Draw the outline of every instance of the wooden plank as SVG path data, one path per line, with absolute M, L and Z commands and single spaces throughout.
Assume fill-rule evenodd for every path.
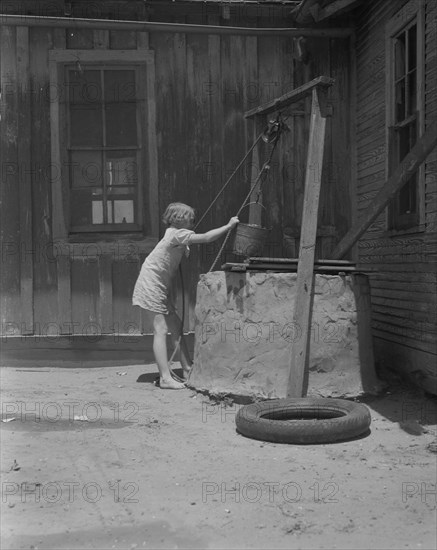
M 91 49 L 94 47 L 94 43 L 93 28 L 86 28 L 80 27 L 74 28 L 72 24 L 72 26 L 66 30 L 66 48 L 73 50 Z
M 284 204 L 282 180 L 283 176 L 279 168 L 283 138 L 287 136 L 284 132 L 277 144 L 269 165 L 270 169 L 262 174 L 260 184 L 250 198 L 251 202 L 256 201 L 258 192 L 261 188 L 260 202 L 269 206 L 266 210 L 254 204 L 250 206 L 254 217 L 254 222 L 270 229 L 267 242 L 264 247 L 266 255 L 275 256 L 282 255 L 282 209 Z M 258 105 L 273 100 L 293 87 L 293 83 L 285 81 L 281 76 L 290 74 L 290 58 L 289 53 L 283 53 L 287 42 L 280 38 L 271 39 L 265 38 L 259 38 L 257 51 L 258 57 L 258 74 L 255 80 L 255 89 L 258 93 Z M 273 144 L 267 144 L 261 140 L 258 147 L 259 167 L 263 166 L 271 153 Z M 266 128 L 268 123 L 273 117 L 262 115 L 254 118 L 258 136 Z M 252 178 L 257 176 L 254 171 Z M 283 60 L 286 56 L 288 63 Z M 242 221 L 246 221 L 243 216 Z
M 421 312 L 425 314 L 425 318 L 429 315 L 429 319 L 435 319 L 437 315 L 435 308 L 430 302 L 420 302 L 405 300 L 400 300 L 398 297 L 394 298 L 389 298 L 385 296 L 372 296 L 372 305 L 377 306 L 382 308 L 386 308 L 386 312 L 390 315 L 390 311 L 398 311 L 410 315 L 414 312 L 418 313 Z
M 220 49 L 221 53 L 220 66 L 221 80 L 219 80 L 220 97 L 222 105 L 222 155 L 223 160 L 221 167 L 224 180 L 234 171 L 246 153 L 245 141 L 246 131 L 246 122 L 243 117 L 242 88 L 245 59 L 245 41 L 244 37 L 222 36 L 220 40 Z M 231 215 L 235 215 L 239 210 L 249 191 L 249 181 L 239 182 L 238 172 L 229 185 L 232 192 L 225 193 L 221 196 L 220 207 L 214 221 L 216 227 L 226 222 Z M 220 263 L 227 259 L 227 253 L 231 248 L 231 238 L 226 248 L 218 261 Z M 240 221 L 247 221 L 250 209 L 246 208 L 241 211 Z M 214 182 L 216 187 L 215 191 L 220 188 L 220 182 Z M 261 44 L 261 38 L 258 43 Z
M 218 67 L 211 67 L 211 63 L 219 62 L 219 43 L 215 52 L 216 57 L 211 59 L 208 54 L 211 43 L 208 36 L 194 35 L 187 35 L 183 43 L 185 47 L 186 77 L 186 93 L 185 102 L 180 103 L 184 99 L 179 97 L 178 102 L 178 109 L 182 108 L 185 116 L 185 130 L 180 125 L 178 146 L 182 149 L 178 154 L 176 167 L 182 163 L 187 163 L 187 180 L 185 190 L 177 189 L 177 195 L 181 196 L 182 203 L 186 201 L 199 212 L 205 212 L 210 204 L 216 182 L 220 182 L 220 175 L 216 169 L 221 168 L 219 163 L 216 167 L 210 165 L 213 153 L 211 144 L 218 138 L 210 133 L 220 125 L 220 121 L 212 121 L 210 97 L 205 83 L 211 79 L 210 74 Z M 180 316 L 184 305 L 184 317 L 183 321 L 185 330 L 192 330 L 195 322 L 194 309 L 198 277 L 201 270 L 201 258 L 203 251 L 201 247 L 191 247 L 189 262 L 182 261 L 181 269 L 176 278 L 176 287 L 178 299 L 177 304 Z M 185 147 L 181 147 L 184 132 L 192 137 L 187 142 Z
M 209 133 L 208 138 L 210 145 L 210 151 L 205 172 L 204 178 L 208 183 L 210 189 L 209 193 L 209 198 L 214 197 L 225 180 L 223 167 L 224 165 L 224 154 L 223 150 L 224 138 L 223 118 L 224 114 L 223 109 L 223 100 L 221 92 L 221 37 L 218 35 L 208 35 L 208 58 L 209 62 L 208 85 L 205 92 L 208 97 L 209 105 Z M 204 220 L 199 228 L 200 232 L 205 231 L 215 226 L 223 199 L 219 198 L 217 206 L 212 209 Z M 199 267 L 202 273 L 207 272 L 213 259 L 205 255 L 201 255 Z M 214 25 L 220 23 L 220 18 L 217 16 L 208 16 L 208 24 Z M 217 180 L 218 184 L 214 184 Z
M 111 279 L 112 293 L 112 315 L 113 325 L 111 331 L 115 334 L 130 334 L 153 333 L 153 319 L 149 316 L 139 307 L 132 307 L 132 297 L 134 286 L 141 268 L 142 262 L 133 257 L 123 261 L 114 259 L 112 266 L 112 275 Z
M 63 209 L 64 200 L 60 178 L 60 167 L 62 166 L 61 157 L 61 146 L 60 142 L 61 138 L 60 125 L 60 106 L 58 90 L 60 89 L 59 83 L 58 64 L 53 58 L 49 58 L 50 102 L 50 110 L 51 160 L 50 165 L 52 186 L 52 203 L 55 207 L 54 212 L 57 212 L 52 217 L 52 237 L 54 241 L 65 239 L 67 234 L 67 229 L 64 208 Z
M 53 29 L 53 47 L 57 49 L 65 49 L 66 47 L 66 29 L 64 28 L 57 28 Z
M 437 261 L 431 262 L 429 261 L 425 262 L 416 262 L 411 264 L 405 263 L 403 265 L 403 273 L 409 276 L 415 276 L 420 277 L 425 274 L 428 276 L 430 271 L 437 271 Z M 379 272 L 384 273 L 390 273 L 390 277 L 394 277 L 399 271 L 399 266 L 395 264 L 391 263 L 386 263 L 382 262 L 372 261 L 372 264 L 377 267 Z M 361 258 L 359 264 L 361 268 Z
M 113 328 L 113 300 L 112 277 L 112 256 L 100 254 L 98 257 L 99 267 L 99 322 L 101 334 L 111 333 Z
M 280 258 L 258 257 L 249 257 L 248 262 L 253 264 L 260 263 L 279 263 L 277 264 L 286 263 L 293 263 L 297 264 L 299 260 L 298 258 Z M 314 260 L 314 265 L 328 265 L 351 266 L 356 264 L 348 260 L 341 260 L 319 259 Z
M 345 157 L 349 159 L 348 144 L 348 125 L 349 101 L 341 102 L 343 94 L 346 95 L 348 87 L 346 67 L 350 64 L 344 57 L 344 50 L 347 56 L 347 46 L 343 43 L 343 47 L 335 46 L 331 40 L 317 39 L 312 42 L 310 52 L 314 74 L 328 74 L 335 80 L 336 85 L 326 89 L 326 98 L 333 110 L 332 115 L 326 121 L 323 165 L 318 212 L 318 226 L 329 226 L 333 228 L 332 235 L 321 235 L 317 230 L 317 245 L 315 251 L 315 257 L 327 258 L 332 250 L 336 231 L 348 216 L 343 214 L 343 208 L 348 214 L 350 210 L 349 191 L 349 174 L 342 175 L 342 171 L 347 169 L 347 164 L 343 161 Z M 336 150 L 341 158 L 341 162 L 335 155 Z M 337 199 L 336 194 L 341 195 L 341 200 Z
M 159 33 L 150 33 L 150 45 L 155 53 L 155 86 L 159 92 L 156 97 L 156 120 L 157 126 L 160 130 L 160 140 L 164 147 L 157 148 L 160 181 L 165 181 L 165 185 L 160 185 L 159 194 L 159 203 L 155 206 L 161 214 L 168 204 L 174 200 L 173 181 L 176 177 L 172 173 L 175 162 L 173 157 L 179 150 L 176 146 L 177 134 L 180 121 L 175 117 L 179 114 L 175 111 L 172 95 L 172 79 L 178 76 L 178 66 L 174 64 L 173 57 L 182 51 L 185 55 L 185 42 L 181 48 L 171 47 L 171 43 L 176 41 L 179 35 L 172 36 Z M 184 97 L 184 82 L 178 82 L 179 96 Z M 182 181 L 186 166 L 181 166 L 179 176 Z M 154 229 L 154 233 L 158 238 L 160 235 L 160 224 Z M 185 68 L 185 62 L 181 61 L 181 68 Z M 181 142 L 182 147 L 185 148 L 185 142 Z
M 149 196 L 149 207 L 151 230 L 151 235 L 158 238 L 159 232 L 159 218 L 160 214 L 158 188 L 158 157 L 156 127 L 156 110 L 155 87 L 155 58 L 153 52 L 149 50 L 146 65 L 146 78 L 147 96 L 146 100 L 147 118 L 147 133 L 148 155 Z M 140 52 L 145 50 L 136 50 Z
M 289 370 L 289 378 L 287 392 L 287 397 L 300 397 L 306 393 L 305 389 L 309 360 L 308 339 L 311 320 L 311 309 L 313 282 L 313 270 L 315 254 L 317 223 L 325 136 L 326 118 L 322 115 L 320 103 L 325 100 L 321 96 L 324 92 L 316 87 L 312 91 L 312 101 L 310 131 L 305 180 L 305 188 L 297 279 L 296 288 L 296 297 L 293 318 L 294 323 L 301 328 L 301 338 L 292 344 Z
M 93 45 L 94 49 L 108 49 L 110 41 L 109 40 L 109 31 L 107 30 L 94 30 L 93 33 Z
M 205 173 L 204 178 L 208 184 L 208 199 L 203 208 L 207 209 L 231 174 L 225 169 L 227 155 L 225 137 L 225 112 L 224 91 L 227 85 L 222 70 L 222 59 L 224 48 L 224 42 L 228 43 L 229 39 L 214 34 L 208 36 L 208 48 L 207 52 L 209 68 L 205 90 L 209 105 L 209 121 L 207 137 L 210 145 L 208 158 L 205 164 Z M 197 230 L 201 233 L 224 223 L 225 213 L 230 211 L 224 206 L 226 198 L 232 195 L 229 191 L 221 194 Z M 208 271 L 218 252 L 221 242 L 217 241 L 205 247 L 199 247 L 198 262 L 198 273 L 204 273 Z M 208 15 L 208 24 L 215 25 L 221 24 L 219 15 Z M 228 191 L 235 185 L 235 179 L 229 181 Z M 235 170 L 236 164 L 231 169 Z M 223 261 L 223 257 L 217 261 Z
M 378 286 L 372 286 L 372 296 L 376 297 L 392 299 L 395 300 L 399 300 L 399 306 L 402 306 L 402 301 L 413 301 L 419 303 L 424 303 L 428 306 L 429 305 L 435 305 L 437 301 L 437 295 L 432 291 L 428 294 L 421 292 L 416 292 L 410 288 L 401 290 L 398 289 L 382 288 Z
M 136 33 L 136 39 L 137 49 L 148 50 L 149 48 L 149 33 L 147 32 L 140 32 Z
M 254 271 L 259 270 L 280 271 L 289 272 L 297 272 L 297 265 L 289 264 L 265 264 L 261 263 L 259 264 L 250 264 L 246 266 L 246 270 L 250 270 Z M 320 265 L 314 267 L 313 272 L 328 272 L 332 273 L 351 272 L 358 271 L 355 267 L 351 266 L 328 266 Z
M 436 325 L 437 319 L 437 315 L 431 312 L 416 310 L 395 309 L 389 305 L 378 302 L 372 299 L 372 316 L 380 315 L 386 319 L 393 316 L 393 319 L 408 317 L 413 324 L 421 324 L 423 323 Z
M 17 27 L 16 31 L 17 49 L 17 84 L 19 89 L 18 100 L 18 160 L 22 168 L 19 179 L 20 209 L 19 215 L 20 221 L 20 245 L 28 252 L 22 256 L 20 264 L 20 287 L 21 317 L 23 326 L 22 334 L 34 334 L 34 320 L 33 309 L 34 305 L 33 284 L 33 262 L 32 221 L 32 192 L 31 169 L 31 122 L 30 95 L 25 89 L 29 80 L 29 29 L 25 27 Z
M 50 17 L 45 17 L 26 15 L 2 15 L 3 25 L 15 26 L 68 27 L 73 36 L 78 30 L 90 32 L 94 29 L 141 31 L 172 33 L 215 34 L 233 36 L 282 36 L 286 37 L 295 36 L 311 36 L 342 37 L 349 36 L 353 31 L 349 28 L 297 28 L 279 27 L 275 28 L 224 26 L 217 26 L 149 21 L 134 21 L 101 19 Z
M 388 285 L 393 285 L 394 289 L 397 284 L 401 284 L 412 285 L 417 284 L 418 286 L 429 284 L 431 288 L 435 288 L 437 281 L 437 273 L 433 272 L 414 273 L 407 273 L 403 272 L 399 273 L 395 272 L 386 272 L 382 269 L 378 269 L 378 272 L 372 276 L 372 285 L 374 280 L 376 284 L 380 284 L 383 282 Z
M 333 228 L 332 233 L 322 235 L 318 229 L 316 243 L 315 256 L 324 258 L 328 257 L 333 248 L 333 241 L 335 234 L 335 227 L 340 225 L 344 219 L 339 203 L 345 203 L 349 211 L 349 202 L 344 198 L 348 196 L 349 190 L 344 191 L 340 186 L 349 184 L 349 175 L 341 176 L 341 171 L 347 167 L 344 158 L 348 158 L 347 147 L 347 134 L 349 105 L 348 100 L 346 106 L 340 102 L 342 95 L 346 95 L 348 86 L 345 82 L 345 67 L 349 64 L 345 61 L 343 50 L 348 50 L 344 43 L 342 48 L 328 40 L 319 38 L 311 41 L 307 46 L 311 62 L 311 68 L 312 74 L 328 74 L 336 83 L 335 87 L 326 88 L 326 99 L 333 110 L 333 115 L 326 120 L 324 154 L 323 160 L 324 170 L 322 171 L 318 212 L 318 228 L 322 226 L 329 226 Z M 337 159 L 333 156 L 336 148 L 343 152 L 340 163 L 336 163 Z M 341 194 L 341 201 L 335 200 L 335 193 Z M 336 133 L 336 127 L 341 129 Z
M 416 332 L 415 336 L 412 336 L 411 331 L 403 329 L 397 330 L 392 327 L 381 328 L 378 323 L 372 323 L 372 333 L 374 337 L 384 338 L 393 342 L 421 350 L 428 353 L 437 353 L 435 339 L 422 338 L 421 334 Z
M 72 59 L 78 58 L 81 62 L 88 63 L 122 62 L 127 64 L 132 63 L 145 63 L 147 65 L 153 61 L 153 54 L 154 52 L 142 49 L 132 50 L 90 50 L 71 49 L 67 50 L 50 50 L 50 61 L 62 63 L 65 62 L 71 62 Z
M 57 289 L 58 311 L 58 316 L 59 334 L 73 334 L 72 319 L 71 290 L 70 255 L 59 255 L 57 258 Z
M 98 303 L 100 293 L 100 289 L 97 257 L 85 257 L 83 258 L 74 258 L 71 263 L 71 292 L 73 333 L 88 336 L 92 339 L 97 335 L 101 334 L 101 328 L 99 324 Z
M 138 45 L 137 40 L 137 34 L 147 34 L 145 33 L 137 33 L 134 31 L 123 31 L 109 30 L 109 48 L 113 50 L 117 50 L 121 49 L 125 50 L 130 49 L 130 50 L 137 49 Z
M 345 216 L 347 221 L 347 227 L 343 226 L 338 232 L 340 238 L 347 230 L 351 223 L 357 217 L 357 191 L 358 187 L 357 180 L 357 172 L 356 168 L 358 155 L 357 136 L 357 129 L 355 113 L 357 112 L 357 70 L 356 47 L 355 33 L 349 40 L 349 45 L 348 49 L 349 57 L 349 75 L 348 98 L 349 102 L 348 117 L 348 154 L 350 161 L 348 167 L 348 177 L 349 181 L 346 184 L 348 190 L 349 202 L 349 208 L 346 208 Z M 351 258 L 356 261 L 358 256 L 356 252 L 352 251 Z
M 313 9 L 310 10 L 316 22 L 319 22 L 323 20 L 338 14 L 348 9 L 352 9 L 359 0 L 335 0 L 321 9 L 320 9 L 318 4 L 315 5 Z
M 435 324 L 430 322 L 414 320 L 404 315 L 401 316 L 397 315 L 390 316 L 390 322 L 387 321 L 387 316 L 382 313 L 372 311 L 372 318 L 374 323 L 378 321 L 379 326 L 394 327 L 398 329 L 404 329 L 416 331 L 425 337 L 430 336 L 435 338 Z
M 249 214 L 248 223 L 262 226 L 262 188 L 258 184 L 254 190 L 253 190 L 249 199 L 250 204 L 249 209 Z M 252 150 L 250 185 L 253 186 L 259 174 L 260 168 L 259 144 Z M 255 142 L 262 130 L 263 120 L 262 122 L 258 116 L 253 122 L 253 135 L 252 133 L 253 142 Z
M 306 96 L 302 103 L 307 116 L 295 117 L 291 132 L 293 136 L 292 140 L 293 146 L 292 155 L 290 159 L 292 163 L 292 172 L 291 183 L 289 191 L 290 202 L 288 203 L 290 210 L 288 219 L 291 223 L 285 234 L 289 234 L 291 238 L 286 243 L 291 247 L 290 252 L 286 249 L 285 254 L 299 255 L 299 250 L 300 232 L 302 225 L 302 217 L 305 186 L 305 166 L 308 154 L 308 138 L 310 130 L 311 94 Z M 295 70 L 293 75 L 294 85 L 298 87 L 311 80 L 313 75 L 312 68 L 310 63 L 295 63 Z M 296 49 L 296 43 L 292 48 Z
M 294 117 L 288 120 L 290 131 L 282 133 L 278 146 L 277 158 L 278 160 L 278 171 L 281 183 L 282 198 L 280 207 L 281 211 L 281 218 L 279 221 L 279 228 L 282 234 L 279 240 L 281 244 L 281 253 L 284 255 L 294 254 L 294 250 L 297 241 L 287 238 L 285 229 L 296 224 L 296 213 L 298 193 L 296 189 L 296 185 L 303 185 L 303 177 L 298 176 L 298 171 L 301 166 L 303 172 L 304 161 L 301 165 L 297 165 L 296 158 L 297 143 L 295 140 L 295 136 L 298 126 L 302 127 L 306 114 L 302 108 L 302 115 Z M 289 72 L 290 59 L 296 57 L 297 41 L 291 38 L 285 43 L 285 48 L 282 73 L 288 76 L 288 80 L 285 84 L 286 88 L 294 89 L 298 87 L 299 77 L 298 73 L 295 66 L 304 64 L 293 61 L 293 70 Z
M 245 107 L 248 105 L 249 101 L 253 101 L 251 90 L 254 84 L 258 79 L 258 39 L 252 36 L 246 38 L 246 62 L 243 68 L 244 84 L 243 88 L 244 94 L 243 98 Z M 250 163 L 250 185 L 254 184 L 260 170 L 259 145 L 252 150 L 252 158 L 248 159 Z M 254 143 L 262 131 L 262 126 L 266 123 L 257 116 L 252 123 L 251 127 L 252 131 L 249 141 L 246 137 L 246 142 L 249 148 Z M 249 223 L 259 225 L 261 225 L 262 215 L 262 207 L 254 204 L 249 205 Z M 249 202 L 254 203 L 258 198 L 258 203 L 262 205 L 262 189 L 258 185 L 249 198 Z M 246 124 L 246 130 L 249 134 L 249 129 Z
M 53 187 L 58 187 L 61 182 L 59 171 L 54 167 L 55 180 L 51 181 L 50 170 L 53 161 L 51 156 L 50 121 L 50 104 L 48 95 L 51 87 L 49 82 L 48 51 L 56 45 L 65 46 L 65 29 L 59 29 L 59 33 L 54 29 L 41 28 L 32 28 L 29 37 L 29 78 L 31 121 L 32 195 L 32 225 L 33 245 L 38 253 L 33 265 L 35 330 L 37 334 L 60 333 L 54 323 L 60 323 L 57 291 L 57 248 L 53 238 L 51 221 L 58 208 L 53 208 L 51 192 Z M 41 138 L 48 135 L 47 139 Z
M 22 250 L 20 246 L 19 182 L 21 167 L 18 156 L 18 96 L 20 92 L 20 84 L 17 78 L 16 51 L 16 29 L 0 25 L 0 73 L 2 86 L 1 109 L 0 140 L 2 159 L 2 184 L 0 188 L 0 199 L 4 205 L 0 219 L 0 233 L 2 245 L 0 288 L 0 302 L 2 319 L 1 330 L 2 334 L 20 334 L 21 330 L 20 305 L 20 283 L 18 275 Z
M 277 111 L 302 99 L 310 93 L 311 93 L 314 88 L 320 87 L 324 87 L 326 88 L 333 85 L 334 79 L 324 76 L 320 76 L 305 84 L 275 99 L 248 111 L 244 114 L 245 118 L 250 118 L 257 115 L 265 115 Z
M 374 200 L 365 211 L 362 215 L 360 220 L 352 227 L 337 246 L 331 256 L 335 259 L 341 259 L 366 231 L 381 213 L 387 205 L 408 179 L 412 176 L 435 146 L 437 143 L 437 120 L 434 120 L 429 126 L 423 136 L 418 140 L 413 148 L 399 165 L 393 174 L 386 182 Z

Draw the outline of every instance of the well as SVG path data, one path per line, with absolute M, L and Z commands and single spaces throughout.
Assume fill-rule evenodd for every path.
M 249 401 L 261 398 L 281 398 L 286 396 L 291 343 L 301 337 L 300 327 L 293 324 L 293 314 L 297 273 L 251 272 L 246 273 L 215 271 L 201 276 L 197 288 L 194 363 L 189 382 L 190 387 L 210 394 L 239 396 Z M 353 397 L 378 391 L 378 381 L 375 374 L 372 341 L 370 329 L 370 291 L 367 275 L 355 273 L 350 275 L 334 275 L 316 274 L 311 329 L 308 395 L 328 397 Z

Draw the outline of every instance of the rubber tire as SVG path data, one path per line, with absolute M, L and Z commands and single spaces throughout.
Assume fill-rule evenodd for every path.
M 371 421 L 370 413 L 367 407 L 362 404 L 341 399 L 319 398 L 289 398 L 258 402 L 241 407 L 236 416 L 236 423 L 237 431 L 247 437 L 260 440 L 278 443 L 312 444 L 329 443 L 354 438 L 368 431 Z

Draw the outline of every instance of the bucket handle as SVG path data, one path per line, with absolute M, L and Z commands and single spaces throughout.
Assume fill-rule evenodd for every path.
M 261 207 L 264 208 L 265 211 L 267 209 L 260 203 L 256 201 L 252 201 L 252 202 L 247 203 L 242 206 L 238 212 L 237 215 L 238 216 L 243 209 L 248 206 L 252 204 L 256 204 Z

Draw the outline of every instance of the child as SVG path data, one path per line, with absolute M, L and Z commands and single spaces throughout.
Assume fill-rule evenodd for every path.
M 163 237 L 145 260 L 143 264 L 133 292 L 133 305 L 137 305 L 152 313 L 154 332 L 153 350 L 160 374 L 160 387 L 166 389 L 184 389 L 185 384 L 176 380 L 172 377 L 168 362 L 166 339 L 169 328 L 174 344 L 181 337 L 180 349 L 181 353 L 180 358 L 185 380 L 191 368 L 191 365 L 186 345 L 181 334 L 181 328 L 182 324 L 168 295 L 172 278 L 175 274 L 184 254 L 188 257 L 189 249 L 188 244 L 198 244 L 214 242 L 240 222 L 237 217 L 232 217 L 227 225 L 211 230 L 203 234 L 197 234 L 193 231 L 195 216 L 194 209 L 182 203 L 172 203 L 166 208 L 162 220 L 168 227 Z

